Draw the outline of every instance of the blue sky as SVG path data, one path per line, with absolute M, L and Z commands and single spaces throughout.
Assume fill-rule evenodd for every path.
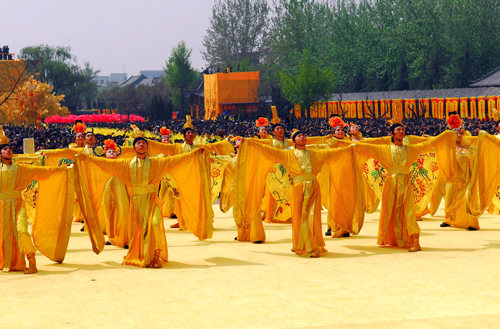
M 101 70 L 100 75 L 125 72 L 131 75 L 138 74 L 140 70 L 151 70 L 162 69 L 174 46 L 183 39 L 192 50 L 192 63 L 194 68 L 199 70 L 205 65 L 200 52 L 203 46 L 202 39 L 209 25 L 213 0 L 83 0 L 17 0 L 10 3 L 9 9 L 0 19 L 0 46 L 9 45 L 11 52 L 18 53 L 20 49 L 26 46 L 45 44 L 53 46 L 72 46 L 72 54 L 77 56 L 78 62 L 89 61 L 94 68 Z

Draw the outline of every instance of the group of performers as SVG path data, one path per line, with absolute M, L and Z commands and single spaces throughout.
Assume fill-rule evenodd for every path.
M 169 260 L 163 217 L 176 218 L 178 222 L 170 227 L 191 232 L 200 240 L 211 239 L 213 232 L 213 205 L 218 199 L 221 211 L 226 212 L 232 207 L 237 231 L 236 240 L 259 244 L 267 241 L 263 223 L 292 223 L 292 252 L 303 257 L 318 257 L 326 251 L 324 237 L 341 238 L 359 234 L 363 226 L 365 213 L 374 213 L 380 207 L 378 244 L 403 247 L 412 252 L 421 251 L 419 220 L 427 214 L 435 214 L 443 198 L 445 202 L 445 220 L 440 227 L 453 226 L 473 231 L 480 229 L 478 219 L 485 211 L 500 215 L 500 138 L 481 131 L 475 138 L 463 128 L 463 120 L 454 112 L 446 119 L 450 130 L 435 137 L 406 135 L 404 126 L 399 122 L 391 121 L 389 136 L 381 138 L 364 138 L 358 126 L 346 123 L 339 117 L 329 118 L 332 134 L 325 136 L 308 136 L 296 128 L 286 140 L 284 128 L 274 108 L 271 123 L 265 117 L 256 120 L 256 138 L 233 136 L 221 142 L 208 143 L 202 138 L 197 139 L 189 115 L 183 130 L 184 143 L 170 143 L 170 129 L 163 127 L 159 132 L 161 142 L 146 139 L 143 132 L 133 125 L 133 138 L 118 147 L 113 140 L 106 140 L 103 147 L 97 147 L 93 131 L 80 122 L 73 127 L 76 142 L 67 149 L 43 150 L 31 155 L 14 155 L 5 134 L 0 130 L 0 146 L 2 165 L 0 180 L 0 267 L 5 271 L 20 270 L 27 274 L 37 273 L 35 253 L 39 251 L 54 262 L 63 262 L 68 247 L 72 221 L 83 222 L 94 252 L 99 254 L 107 244 L 128 249 L 123 264 L 157 268 Z M 323 207 L 328 210 L 327 221 L 328 229 L 323 235 L 321 213 Z

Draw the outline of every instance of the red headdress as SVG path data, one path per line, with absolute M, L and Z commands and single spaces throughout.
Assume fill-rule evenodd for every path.
M 459 130 L 461 129 L 463 125 L 463 121 L 460 117 L 460 116 L 456 114 L 451 114 L 446 120 L 447 123 L 451 131 L 452 130 Z
M 163 128 L 160 128 L 160 135 L 163 136 L 170 136 L 171 131 L 165 127 L 161 127 Z
M 335 128 L 339 126 L 343 128 L 347 126 L 346 125 L 343 120 L 339 117 L 335 117 L 337 116 L 330 118 L 329 121 L 330 126 L 335 129 Z
M 269 125 L 268 119 L 263 117 L 259 117 L 256 121 L 255 123 L 258 128 L 270 126 Z
M 81 123 L 77 123 L 77 124 L 73 126 L 73 131 L 74 129 L 75 134 L 84 134 L 84 133 L 86 129 L 86 128 L 85 124 Z
M 105 147 L 104 152 L 105 152 L 109 149 L 113 149 L 116 153 L 117 149 L 117 147 L 116 143 L 112 140 L 110 139 L 108 139 L 104 141 L 104 145 Z

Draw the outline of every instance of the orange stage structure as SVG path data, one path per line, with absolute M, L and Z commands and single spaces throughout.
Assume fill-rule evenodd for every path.
M 259 72 L 236 72 L 232 73 L 220 73 L 204 75 L 204 92 L 205 120 L 214 120 L 220 115 L 226 114 L 232 116 L 239 115 L 243 117 L 251 116 L 253 112 L 257 112 L 259 99 L 258 93 L 259 81 Z

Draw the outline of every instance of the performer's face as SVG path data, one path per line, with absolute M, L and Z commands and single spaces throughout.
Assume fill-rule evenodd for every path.
M 170 143 L 169 137 L 165 135 L 162 135 L 161 138 L 161 143 Z
M 338 139 L 343 139 L 345 136 L 345 132 L 343 128 L 339 126 L 335 128 L 334 133 L 334 137 Z
M 241 139 L 237 139 L 235 143 L 235 148 L 239 148 L 241 145 Z
M 500 120 L 499 123 L 498 123 L 496 128 L 500 133 Z
M 89 133 L 85 135 L 85 140 L 88 145 L 93 146 L 95 143 L 96 139 L 94 134 L 93 133 Z
M 116 151 L 112 149 L 107 149 L 105 153 L 105 157 L 109 159 L 117 159 L 118 157 Z
M 83 147 L 85 144 L 85 139 L 83 134 L 80 133 L 76 135 L 75 140 L 76 144 L 81 147 Z
M 457 131 L 457 136 L 456 140 L 457 142 L 461 142 L 463 138 L 464 132 L 465 134 L 465 129 L 460 129 L 462 130 Z
M 146 141 L 142 140 L 140 140 L 135 144 L 134 148 L 137 153 L 142 154 L 146 153 L 148 149 L 148 145 Z
M 186 132 L 185 137 L 185 141 L 189 143 L 192 143 L 194 141 L 195 135 L 193 131 L 191 130 L 190 130 Z
M 295 137 L 295 143 L 300 146 L 305 146 L 307 143 L 307 136 L 305 134 L 301 133 L 296 136 Z
M 394 129 L 394 133 L 391 132 L 391 137 L 392 135 L 395 139 L 402 140 L 405 136 L 405 128 L 400 126 L 399 126 Z
M 349 132 L 351 135 L 355 135 L 359 134 L 359 128 L 355 126 L 351 126 Z
M 2 158 L 7 160 L 11 160 L 13 156 L 13 151 L 11 147 L 9 146 L 5 146 L 1 151 L 1 156 Z
M 265 127 L 261 127 L 260 129 L 259 127 L 258 136 L 262 139 L 266 139 L 268 134 L 267 133 L 267 129 Z
M 282 126 L 277 126 L 274 130 L 274 134 L 276 138 L 280 140 L 283 139 L 284 134 L 284 130 Z

